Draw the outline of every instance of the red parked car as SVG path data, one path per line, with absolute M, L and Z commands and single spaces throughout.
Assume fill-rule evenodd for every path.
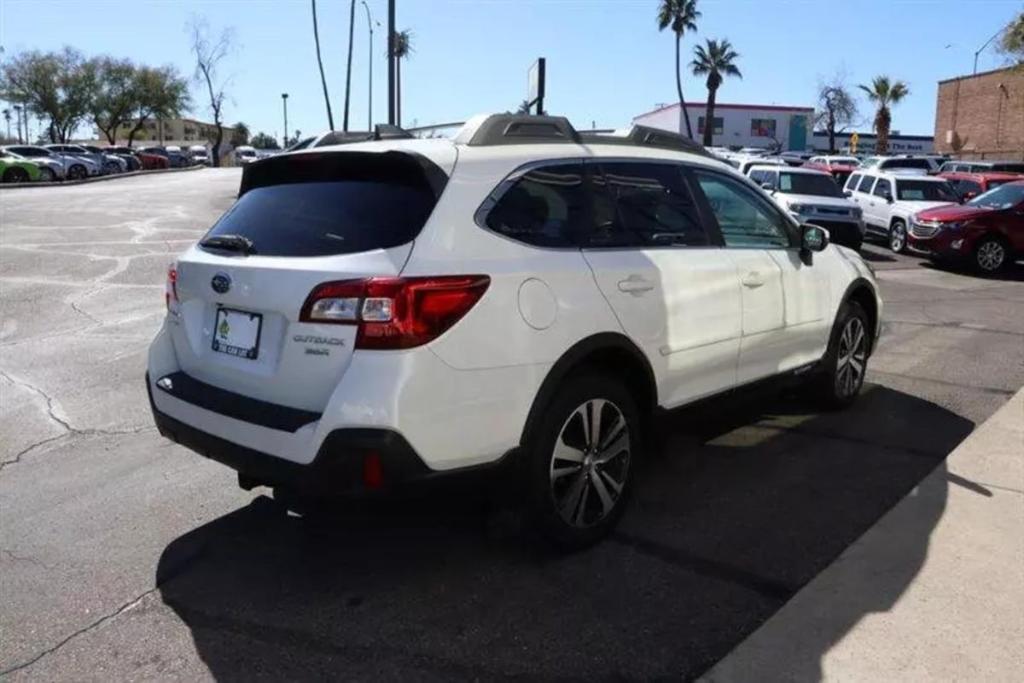
M 112 152 L 133 154 L 140 160 L 143 170 L 147 170 L 168 168 L 169 163 L 167 158 L 159 155 L 141 151 L 137 149 L 124 146 L 107 148 Z
M 940 172 L 937 177 L 946 178 L 960 197 L 966 201 L 1006 183 L 1024 179 L 1024 175 L 1010 172 Z
M 848 156 L 815 156 L 805 163 L 804 167 L 822 171 L 831 174 L 840 188 L 844 187 L 849 176 L 859 168 L 859 162 L 856 157 Z
M 928 254 L 932 259 L 966 261 L 982 272 L 993 273 L 1024 256 L 1024 180 L 1017 180 L 999 186 L 961 205 L 947 205 L 921 211 L 912 217 L 908 234 L 909 246 L 913 249 Z

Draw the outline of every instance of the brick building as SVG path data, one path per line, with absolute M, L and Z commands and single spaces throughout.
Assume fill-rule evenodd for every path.
M 939 82 L 938 89 L 935 134 L 935 151 L 970 159 L 991 159 L 1024 160 L 1024 68 L 1012 67 L 968 76 L 963 76 Z

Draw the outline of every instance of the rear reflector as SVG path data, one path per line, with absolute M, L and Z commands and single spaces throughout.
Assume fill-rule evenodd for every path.
M 450 328 L 470 310 L 483 295 L 489 286 L 490 278 L 484 274 L 401 278 L 373 278 L 322 283 L 311 292 L 301 310 L 299 322 L 359 325 L 354 348 L 387 350 L 411 348 L 430 342 Z

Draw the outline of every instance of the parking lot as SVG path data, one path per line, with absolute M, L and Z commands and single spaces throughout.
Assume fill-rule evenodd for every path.
M 0 192 L 0 505 L 0 675 L 40 679 L 198 679 L 603 677 L 694 678 L 728 653 L 934 469 L 958 443 L 1024 384 L 1024 266 L 993 279 L 936 269 L 918 259 L 867 245 L 865 256 L 878 270 L 886 307 L 882 338 L 861 400 L 845 413 L 820 413 L 794 396 L 757 392 L 682 411 L 667 418 L 659 449 L 645 464 L 631 506 L 614 538 L 578 555 L 546 553 L 520 531 L 514 514 L 470 490 L 463 496 L 427 496 L 351 511 L 324 525 L 280 514 L 261 493 L 238 490 L 233 472 L 162 439 L 152 426 L 143 380 L 146 346 L 162 320 L 165 268 L 234 200 L 239 169 L 204 170 L 72 187 Z M 836 618 L 836 631 L 810 634 L 825 650 L 866 614 L 887 610 L 913 580 L 942 507 L 919 519 L 919 535 L 893 551 L 907 581 L 900 587 L 887 583 Z M 795 664 L 813 678 L 816 660 Z

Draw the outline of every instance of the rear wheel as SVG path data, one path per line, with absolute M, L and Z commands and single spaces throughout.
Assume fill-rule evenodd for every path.
M 892 251 L 896 253 L 903 253 L 906 249 L 907 239 L 906 224 L 901 220 L 895 220 L 890 227 L 889 234 L 889 246 Z
M 640 440 L 640 420 L 635 400 L 623 384 L 612 378 L 597 373 L 572 377 L 555 395 L 536 428 L 527 441 L 527 480 L 535 525 L 546 538 L 563 549 L 580 549 L 597 542 L 612 530 L 623 513 L 631 487 Z
M 1004 242 L 996 236 L 982 238 L 976 246 L 974 252 L 974 265 L 980 271 L 987 274 L 999 272 L 1008 262 L 1008 251 Z
M 120 172 L 120 166 L 117 162 L 109 161 L 104 164 L 104 168 L 107 174 L 115 174 Z
M 40 168 L 40 181 L 45 182 L 54 182 L 57 178 L 55 172 L 50 168 Z
M 814 378 L 812 388 L 816 398 L 830 408 L 845 408 L 854 402 L 864 382 L 872 334 L 868 317 L 861 306 L 854 302 L 846 302 L 842 306 L 835 322 L 827 351 L 822 363 L 821 372 Z
M 25 169 L 17 167 L 11 167 L 6 170 L 3 175 L 3 182 L 19 183 L 28 182 L 30 178 L 27 171 Z
M 75 180 L 83 179 L 87 177 L 88 173 L 85 167 L 79 164 L 74 164 L 68 170 L 67 175 L 68 179 Z

